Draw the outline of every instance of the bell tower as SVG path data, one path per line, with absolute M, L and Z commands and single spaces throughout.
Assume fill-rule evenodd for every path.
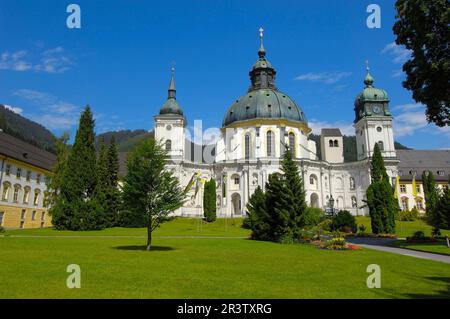
M 154 117 L 155 121 L 155 140 L 161 143 L 168 153 L 171 158 L 175 160 L 182 160 L 185 152 L 185 134 L 184 129 L 186 125 L 186 120 L 183 114 L 183 111 L 176 99 L 176 90 L 174 76 L 174 68 L 172 65 L 171 72 L 171 78 L 168 91 L 168 98 L 161 108 L 159 113 L 160 114 Z
M 383 157 L 387 159 L 392 159 L 396 158 L 396 153 L 394 144 L 393 129 L 392 123 L 393 119 L 389 109 L 389 100 L 387 92 L 385 90 L 374 87 L 374 79 L 370 73 L 368 65 L 366 67 L 366 76 L 364 80 L 365 87 L 362 92 L 358 95 L 355 101 L 355 119 L 354 124 L 356 136 L 357 152 L 357 159 L 362 160 L 372 157 L 374 149 L 376 143 L 378 143 Z

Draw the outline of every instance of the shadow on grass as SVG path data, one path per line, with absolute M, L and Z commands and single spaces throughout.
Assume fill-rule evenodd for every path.
M 145 251 L 147 250 L 147 246 L 145 245 L 136 246 L 138 245 L 132 245 L 134 246 L 122 246 L 114 247 L 112 248 L 120 250 L 137 251 Z M 153 251 L 168 251 L 175 250 L 175 248 L 166 246 L 152 246 L 150 252 Z
M 424 293 L 420 294 L 407 294 L 405 295 L 409 298 L 424 299 L 439 299 L 443 298 L 447 299 L 450 298 L 450 277 L 425 277 L 427 280 L 443 282 L 447 284 L 447 289 L 445 290 L 438 291 L 437 293 L 433 294 L 428 294 Z

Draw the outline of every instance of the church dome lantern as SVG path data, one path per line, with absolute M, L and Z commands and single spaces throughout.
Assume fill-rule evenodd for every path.
M 266 58 L 266 51 L 263 44 L 263 34 L 264 30 L 260 27 L 260 46 L 258 52 L 258 59 L 249 73 L 251 84 L 247 94 L 237 99 L 226 113 L 222 124 L 223 128 L 241 122 L 253 120 L 281 119 L 304 124 L 306 126 L 307 122 L 305 114 L 297 104 L 286 94 L 279 91 L 275 84 L 276 71 L 272 65 Z

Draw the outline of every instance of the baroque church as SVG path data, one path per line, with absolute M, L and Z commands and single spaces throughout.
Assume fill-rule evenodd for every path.
M 362 91 L 357 95 L 354 103 L 355 117 L 354 124 L 357 146 L 357 162 L 344 162 L 343 149 L 343 136 L 338 128 L 323 128 L 321 132 L 321 159 L 316 155 L 316 143 L 308 137 L 312 131 L 308 124 L 307 117 L 297 103 L 276 85 L 276 70 L 266 57 L 266 51 L 263 44 L 263 30 L 260 28 L 260 44 L 257 61 L 250 70 L 250 86 L 246 94 L 238 98 L 224 114 L 220 138 L 211 146 L 203 146 L 195 145 L 186 138 L 187 119 L 177 100 L 173 68 L 167 99 L 155 117 L 155 139 L 163 143 L 170 156 L 168 166 L 180 180 L 180 185 L 188 190 L 189 197 L 184 206 L 174 213 L 178 216 L 194 217 L 203 215 L 203 183 L 212 178 L 217 182 L 217 217 L 236 217 L 245 215 L 246 205 L 255 189 L 259 186 L 264 190 L 269 175 L 279 171 L 282 153 L 289 147 L 300 170 L 304 183 L 308 205 L 325 209 L 332 207 L 341 210 L 345 209 L 356 215 L 368 215 L 368 209 L 365 205 L 366 190 L 370 184 L 370 161 L 376 142 L 380 146 L 388 174 L 394 184 L 399 173 L 399 159 L 394 145 L 393 118 L 389 109 L 389 97 L 385 90 L 375 87 L 373 78 L 368 69 L 364 79 Z M 411 170 L 406 169 L 409 175 L 413 174 Z

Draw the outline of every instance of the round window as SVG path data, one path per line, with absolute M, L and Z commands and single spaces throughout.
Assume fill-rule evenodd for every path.
M 382 127 L 380 126 L 378 126 L 377 129 L 378 132 L 381 132 L 382 131 Z
M 172 128 L 172 126 L 171 125 L 167 125 L 166 128 L 169 132 Z

